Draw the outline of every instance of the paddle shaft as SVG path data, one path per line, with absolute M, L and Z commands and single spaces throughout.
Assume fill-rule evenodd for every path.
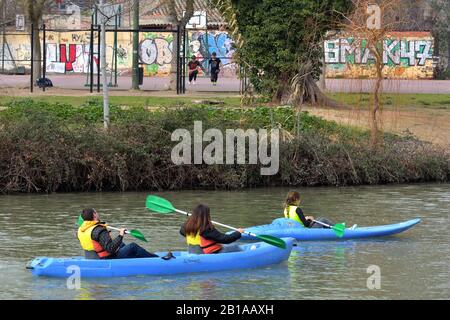
M 235 231 L 239 231 L 238 229 L 228 225 L 220 223 L 214 221 L 210 221 L 214 224 L 230 229 Z M 191 216 L 191 214 L 187 212 L 181 210 L 175 209 L 175 211 L 179 213 L 187 216 Z M 243 232 L 251 236 L 256 237 L 258 237 L 254 234 L 249 232 Z
M 331 228 L 333 227 L 327 224 L 316 220 L 311 220 L 315 223 L 317 223 L 326 227 Z
M 118 228 L 113 227 L 109 226 L 105 226 L 108 228 L 116 231 L 120 231 L 120 229 Z M 125 230 L 126 235 L 127 234 L 129 234 L 131 233 L 127 230 Z

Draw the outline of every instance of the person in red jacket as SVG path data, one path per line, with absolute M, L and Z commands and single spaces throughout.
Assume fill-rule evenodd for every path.
M 231 243 L 239 239 L 244 231 L 242 228 L 230 234 L 224 234 L 215 229 L 211 222 L 210 211 L 210 207 L 200 204 L 194 208 L 192 215 L 188 218 L 187 222 L 183 224 L 180 230 L 180 234 L 186 237 L 189 253 L 202 254 L 223 253 L 228 252 L 241 251 L 237 245 Z

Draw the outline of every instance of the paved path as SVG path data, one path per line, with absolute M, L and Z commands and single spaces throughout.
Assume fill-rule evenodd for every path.
M 431 93 L 450 94 L 450 80 L 383 80 L 383 92 L 404 93 Z M 240 84 L 239 79 L 235 78 L 220 78 L 217 86 L 213 86 L 208 78 L 199 78 L 196 85 L 189 85 L 186 80 L 186 91 L 197 92 L 239 92 Z M 374 84 L 374 80 L 360 79 L 326 79 L 326 89 L 330 92 L 370 92 Z M 86 82 L 86 75 L 48 75 L 56 88 L 75 90 L 84 90 L 89 91 L 89 87 L 85 86 Z M 0 88 L 29 88 L 29 83 L 30 79 L 28 75 L 0 75 Z M 170 81 L 168 77 L 145 77 L 141 90 L 146 91 L 161 91 L 168 90 Z M 131 87 L 131 77 L 123 76 L 118 78 L 118 87 L 111 87 L 112 90 L 126 91 Z

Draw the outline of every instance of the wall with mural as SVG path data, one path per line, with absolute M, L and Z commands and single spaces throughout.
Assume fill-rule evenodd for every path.
M 194 54 L 201 63 L 202 73 L 204 73 L 208 68 L 208 60 L 213 52 L 216 52 L 218 58 L 220 58 L 223 65 L 223 76 L 228 77 L 232 77 L 236 75 L 237 69 L 237 64 L 233 62 L 233 55 L 235 51 L 233 45 L 233 41 L 230 37 L 227 32 L 219 31 L 197 31 L 189 33 L 189 39 L 187 51 L 187 56 L 190 57 Z
M 46 32 L 46 72 L 51 73 L 89 73 L 90 31 L 80 31 L 78 32 Z M 212 31 L 197 31 L 189 33 L 186 47 L 188 57 L 196 55 L 202 64 L 202 69 L 207 70 L 207 60 L 213 51 L 220 57 L 224 66 L 222 71 L 224 76 L 234 77 L 236 73 L 236 64 L 231 60 L 234 52 L 231 39 L 226 32 Z M 140 36 L 140 44 L 139 48 L 140 62 L 144 68 L 144 76 L 166 76 L 170 73 L 172 60 L 176 57 L 173 51 L 173 44 L 174 34 L 168 33 L 142 32 Z M 15 61 L 5 61 L 5 70 L 13 70 L 18 66 L 30 67 L 31 52 L 29 35 L 24 33 L 6 36 L 5 59 Z M 132 33 L 124 32 L 117 34 L 117 66 L 119 75 L 130 74 L 132 65 Z M 107 70 L 111 70 L 113 63 L 113 50 L 114 36 L 112 32 L 107 32 Z M 97 72 L 98 55 L 97 32 L 94 32 L 94 72 Z M 0 44 L 0 58 L 3 56 L 2 48 Z
M 387 78 L 406 79 L 429 79 L 433 78 L 434 65 L 433 62 L 433 47 L 434 43 L 433 38 L 429 32 L 396 32 L 390 34 L 383 42 L 383 61 L 385 66 L 383 70 L 384 74 Z M 366 46 L 366 42 L 364 39 L 358 40 L 342 35 L 335 39 L 325 41 L 324 46 L 326 73 L 326 78 L 373 78 L 375 75 L 374 58 Z

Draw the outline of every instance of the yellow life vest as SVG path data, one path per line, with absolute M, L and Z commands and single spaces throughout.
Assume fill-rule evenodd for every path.
M 291 205 L 292 206 L 287 206 L 284 210 L 284 214 L 285 218 L 291 219 L 299 223 L 303 226 L 305 226 L 304 225 L 300 219 L 296 212 L 296 209 L 299 207 L 295 206 Z
M 186 241 L 188 245 L 196 245 L 200 246 L 201 244 L 200 233 L 198 232 L 195 236 L 191 234 L 187 234 L 186 237 Z
M 220 250 L 222 247 L 222 245 L 212 240 L 206 239 L 200 235 L 200 232 L 196 232 L 198 233 L 194 236 L 190 234 L 186 236 L 186 241 L 188 245 L 193 246 L 198 246 L 202 249 L 203 253 L 208 254 L 213 253 Z
M 92 251 L 96 252 L 99 257 L 102 258 L 106 257 L 111 254 L 104 249 L 100 245 L 97 241 L 92 240 L 92 232 L 94 228 L 100 225 L 106 227 L 106 224 L 101 224 L 97 221 L 84 221 L 82 225 L 79 227 L 77 235 L 80 242 L 81 247 L 86 251 Z

